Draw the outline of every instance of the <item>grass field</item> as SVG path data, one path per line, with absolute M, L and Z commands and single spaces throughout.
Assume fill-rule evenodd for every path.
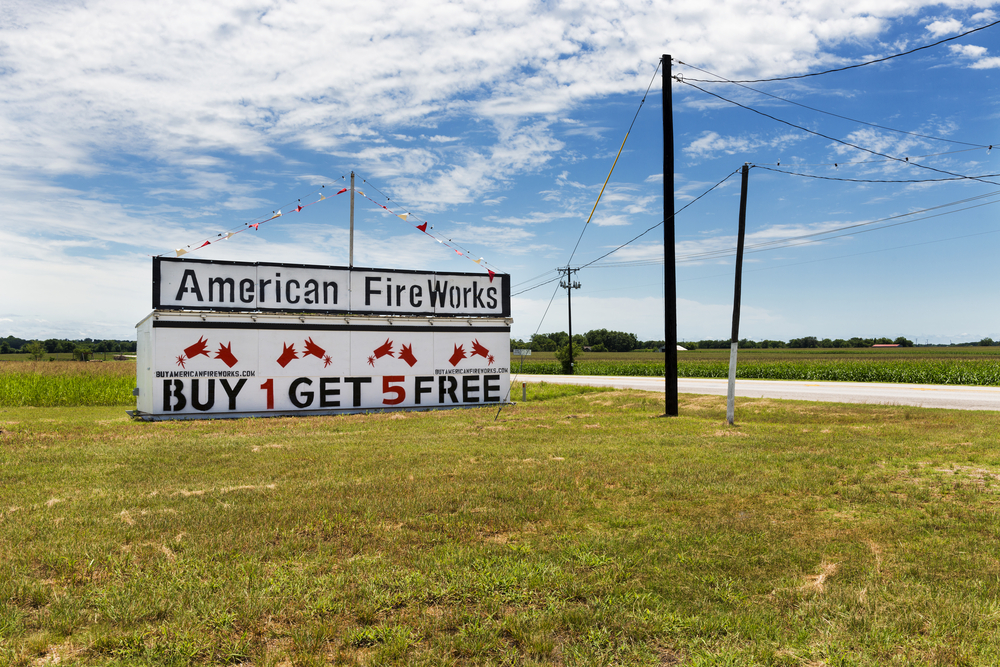
M 655 394 L 542 385 L 531 385 L 528 401 L 502 410 L 485 409 L 311 418 L 134 423 L 118 408 L 3 408 L 0 419 L 0 665 L 72 664 L 441 665 L 994 665 L 1000 662 L 1000 453 L 995 446 L 1000 414 L 740 399 L 739 427 L 726 427 L 723 397 L 682 396 L 680 418 L 658 418 L 663 400 Z
M 742 350 L 738 353 L 737 378 L 824 381 L 889 382 L 927 384 L 1000 385 L 1000 347 L 833 349 L 790 350 L 786 349 Z M 584 353 L 574 366 L 578 375 L 660 376 L 664 374 L 663 355 L 649 352 L 629 353 Z M 678 353 L 678 375 L 682 377 L 703 378 L 728 378 L 729 350 L 685 350 Z M 553 353 L 535 353 L 524 360 L 523 366 L 519 357 L 512 357 L 511 371 L 533 374 L 559 374 L 563 372 Z
M 63 361 L 28 361 L 0 362 L 0 407 L 103 406 L 135 406 L 135 399 L 131 392 L 136 385 L 135 361 L 107 362 L 103 363 Z

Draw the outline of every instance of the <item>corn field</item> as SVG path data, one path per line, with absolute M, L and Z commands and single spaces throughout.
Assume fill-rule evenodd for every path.
M 0 407 L 116 406 L 135 406 L 135 399 L 132 394 L 136 379 L 134 362 L 109 362 L 105 363 L 60 361 L 44 362 L 0 362 Z

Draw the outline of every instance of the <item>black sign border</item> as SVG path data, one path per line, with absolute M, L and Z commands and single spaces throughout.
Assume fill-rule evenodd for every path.
M 303 313 L 341 316 L 345 315 L 394 316 L 383 311 L 320 310 L 301 308 L 262 308 L 251 310 L 245 308 L 208 306 L 190 307 L 173 304 L 160 305 L 161 262 L 167 262 L 238 266 L 295 268 L 308 269 L 340 270 L 349 272 L 356 271 L 373 271 L 396 274 L 417 274 L 439 276 L 452 276 L 482 278 L 484 274 L 461 272 L 446 272 L 370 267 L 352 267 L 314 265 L 290 263 L 248 262 L 225 260 L 185 259 L 168 257 L 153 257 L 152 278 L 152 305 L 154 310 L 200 311 L 223 312 L 266 312 L 295 314 Z M 509 274 L 494 273 L 494 280 L 500 279 L 501 295 L 501 313 L 479 314 L 453 314 L 439 315 L 433 311 L 399 313 L 398 317 L 425 316 L 487 318 L 511 317 L 511 302 Z

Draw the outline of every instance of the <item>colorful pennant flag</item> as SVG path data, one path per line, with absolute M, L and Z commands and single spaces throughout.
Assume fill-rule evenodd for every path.
M 445 241 L 429 231 L 429 223 L 425 221 L 413 227 L 430 236 L 440 243 L 450 248 L 460 256 L 466 257 L 481 267 L 484 263 L 484 257 L 475 258 L 464 248 L 457 247 L 451 239 Z M 283 210 L 273 211 L 271 217 L 252 223 L 244 223 L 244 227 L 235 231 L 221 232 L 216 236 L 214 240 L 228 240 L 237 234 L 251 228 L 258 232 L 260 225 L 283 216 Z M 364 197 L 384 210 L 407 222 L 411 214 L 407 212 L 396 214 L 386 205 L 375 201 L 369 197 L 361 190 L 354 190 L 359 195 Z M 296 203 L 292 212 L 299 213 L 305 208 L 328 198 L 323 192 L 319 190 L 317 200 L 303 205 L 300 198 Z M 188 254 L 192 246 L 188 245 L 184 248 L 179 248 L 174 251 L 177 257 Z M 193 250 L 197 250 L 211 244 L 211 240 L 205 240 Z M 487 266 L 491 283 L 497 272 Z M 348 187 L 343 187 L 332 196 L 336 196 L 348 191 Z M 386 201 L 390 201 L 387 196 Z

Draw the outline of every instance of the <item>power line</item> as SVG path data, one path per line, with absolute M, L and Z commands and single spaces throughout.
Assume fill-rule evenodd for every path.
M 817 72 L 791 76 L 752 80 L 733 80 L 732 83 L 758 83 L 793 80 L 839 72 L 875 64 L 908 55 L 946 43 L 994 26 L 1000 24 L 1000 20 L 945 39 L 907 51 L 865 62 L 843 67 Z M 711 82 L 710 80 L 690 79 L 701 82 Z M 681 64 L 687 64 L 677 61 Z
M 849 178 L 825 176 L 795 172 L 785 170 L 757 164 L 752 164 L 754 167 L 773 172 L 802 177 L 823 180 L 860 183 L 926 183 L 943 182 L 972 179 L 979 180 L 987 178 L 1000 177 L 1000 173 L 992 174 L 987 174 L 975 177 L 966 177 L 960 176 L 935 179 L 904 179 L 900 180 L 882 179 L 853 179 Z M 835 162 L 834 166 L 838 166 Z
M 776 270 L 784 268 L 840 259 L 850 258 L 858 256 L 914 247 L 992 234 L 1000 233 L 1000 229 L 957 236 L 911 244 L 849 254 L 778 265 L 746 270 L 750 273 Z M 731 277 L 732 273 L 727 273 L 684 279 L 679 282 L 685 282 L 722 277 Z
M 511 294 L 511 297 L 519 295 L 533 290 L 553 282 L 559 280 L 559 276 L 556 277 L 533 286 L 517 292 Z
M 578 268 L 586 268 L 606 257 L 629 245 L 665 222 L 663 220 L 650 227 L 632 239 L 588 263 Z M 741 170 L 738 170 L 731 173 L 680 209 L 674 213 L 672 217 L 676 217 L 677 213 L 682 212 L 689 207 L 726 182 L 730 178 Z
M 841 161 L 837 162 L 805 163 L 797 162 L 793 165 L 797 167 L 818 166 L 833 166 L 838 168 L 842 166 L 881 164 L 896 161 L 892 159 L 874 159 L 870 160 Z M 932 157 L 937 157 L 981 150 L 986 149 L 988 156 L 994 145 L 976 146 L 978 147 L 943 152 L 918 155 L 908 155 L 907 157 L 914 160 Z M 766 163 L 753 163 L 757 166 L 762 166 Z M 773 166 L 781 166 L 780 160 Z M 765 164 L 771 166 L 769 162 Z
M 932 167 L 916 162 L 911 162 L 908 157 L 902 158 L 892 156 L 845 141 L 793 123 L 729 99 L 695 85 L 685 80 L 679 81 L 706 94 L 775 121 L 813 135 L 853 148 L 894 161 L 914 166 L 950 176 L 958 176 L 964 179 L 977 181 L 994 185 L 1000 185 L 1000 183 L 972 177 Z
M 554 300 L 555 296 L 559 289 L 559 285 L 557 285 L 553 292 L 552 296 L 542 316 L 536 329 L 535 335 L 537 335 L 539 332 L 546 316 Z
M 609 181 L 626 142 L 641 109 L 652 86 L 655 81 L 656 75 L 660 68 L 660 61 L 658 61 L 650 82 L 645 91 L 624 138 L 621 146 L 609 173 L 590 214 L 582 229 L 579 237 L 567 263 L 567 268 L 572 260 L 585 232 L 591 221 L 605 189 Z
M 529 279 L 520 282 L 512 286 L 512 288 L 520 287 L 522 285 L 527 284 L 534 281 L 539 279 L 547 275 L 555 269 L 550 269 L 539 275 Z
M 768 250 L 799 246 L 855 234 L 865 233 L 919 221 L 1000 202 L 994 201 L 978 204 L 959 209 L 881 226 L 848 234 L 829 235 L 847 231 L 922 214 L 987 198 L 1000 196 L 1000 191 L 985 194 L 920 210 L 865 222 L 857 223 L 836 228 L 754 244 L 746 246 L 745 252 L 762 252 Z M 730 247 L 716 250 L 679 256 L 677 261 L 702 261 L 731 255 L 736 249 Z M 799 240 L 802 243 L 792 243 Z
M 790 104 L 795 105 L 819 113 L 856 123 L 894 132 L 932 140 L 982 148 L 992 148 L 992 145 L 977 144 L 917 133 L 884 126 L 816 108 L 744 85 L 738 81 L 733 81 L 709 71 L 691 65 L 687 66 L 719 78 L 718 83 L 731 83 L 756 93 Z M 707 82 L 713 82 L 699 79 L 689 79 L 694 81 Z

